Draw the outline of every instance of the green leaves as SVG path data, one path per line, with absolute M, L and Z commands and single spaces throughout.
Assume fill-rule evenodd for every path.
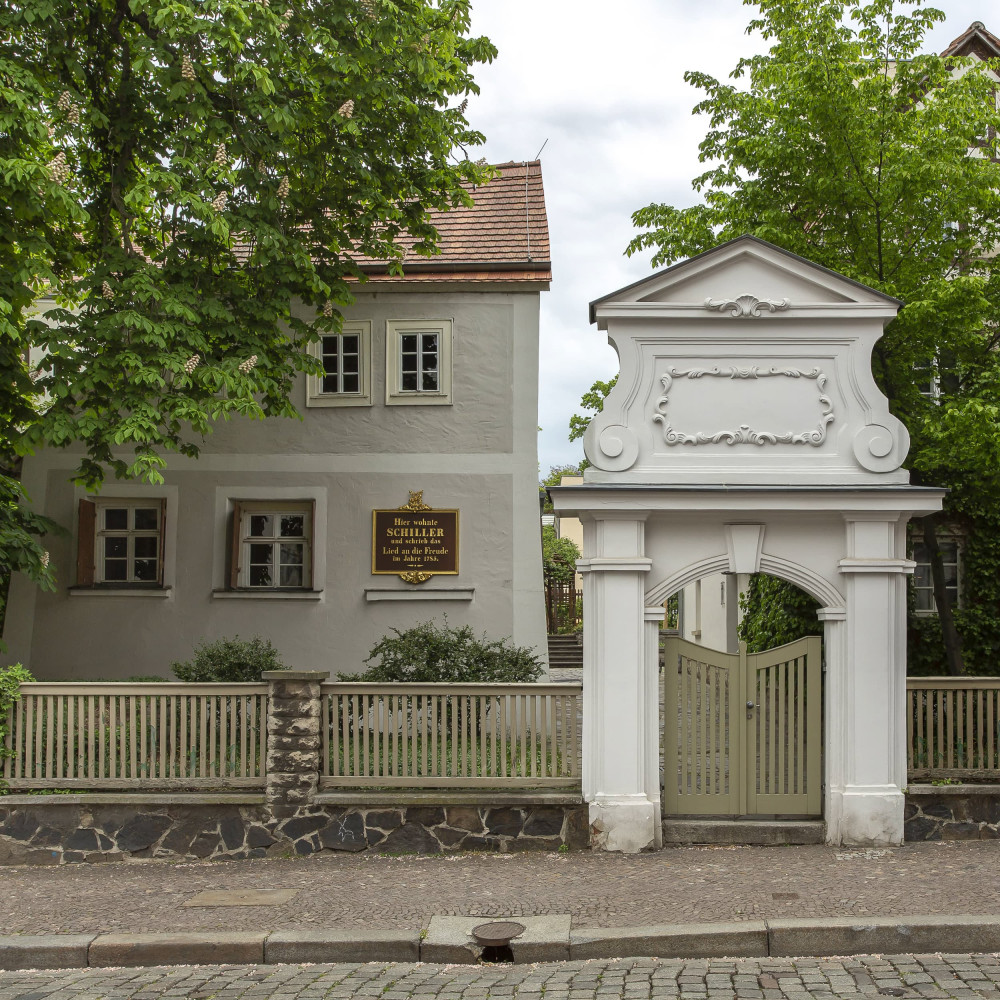
M 576 563 L 580 558 L 581 554 L 577 546 L 571 539 L 557 537 L 554 528 L 550 524 L 542 527 L 542 542 L 543 576 L 546 581 L 571 582 L 575 579 Z
M 411 242 L 429 254 L 437 242 L 428 212 L 468 201 L 463 183 L 484 181 L 488 172 L 462 157 L 462 149 L 482 141 L 453 106 L 476 88 L 470 67 L 496 54 L 488 40 L 468 38 L 468 0 L 263 4 L 256 0 L 98 0 L 83 6 L 64 0 L 28 0 L 0 10 L 0 345 L 4 344 L 0 446 L 10 461 L 47 445 L 82 446 L 78 480 L 95 488 L 108 472 L 157 479 L 163 466 L 146 452 L 197 454 L 199 439 L 220 419 L 296 414 L 287 398 L 298 375 L 309 367 L 305 345 L 340 319 L 320 312 L 327 301 L 343 305 L 360 274 L 354 254 L 399 261 Z M 34 382 L 23 359 L 29 347 L 37 370 Z M 196 353 L 201 363 L 189 377 L 183 366 Z M 237 369 L 252 354 L 260 360 L 250 372 Z
M 740 595 L 741 616 L 738 627 L 739 639 L 746 642 L 748 652 L 759 652 L 809 636 L 818 634 L 822 629 L 816 619 L 818 602 L 791 583 L 765 574 L 755 574 L 750 577 L 748 590 Z
M 581 406 L 597 413 L 601 412 L 604 401 L 617 381 L 617 375 L 608 381 L 597 380 L 581 398 Z M 569 425 L 570 429 L 569 437 L 570 441 L 582 438 L 593 416 L 576 414 L 571 416 Z
M 914 481 L 951 488 L 947 504 L 955 521 L 992 533 L 998 528 L 986 515 L 1000 489 L 1000 262 L 990 254 L 1000 243 L 1000 165 L 995 158 L 1000 123 L 993 76 L 1000 63 L 920 54 L 926 32 L 945 15 L 914 0 L 879 0 L 850 4 L 832 0 L 759 0 L 759 16 L 749 24 L 769 42 L 768 52 L 741 59 L 728 83 L 694 71 L 685 76 L 703 95 L 695 110 L 709 119 L 699 153 L 705 171 L 692 182 L 703 199 L 690 208 L 655 203 L 633 213 L 638 232 L 626 253 L 653 250 L 653 266 L 675 263 L 734 237 L 750 233 L 903 300 L 905 304 L 874 350 L 873 368 L 878 383 L 911 433 L 910 469 Z M 814 625 L 792 598 L 791 585 L 754 580 L 744 633 L 768 644 L 786 641 Z M 977 576 L 966 576 L 966 608 L 955 617 L 961 627 L 1000 615 L 1000 595 L 984 574 L 996 575 L 996 563 L 982 563 Z M 972 662 L 981 664 L 1000 647 L 993 629 L 990 650 L 963 642 Z M 581 434 L 588 418 L 574 417 L 572 437 Z

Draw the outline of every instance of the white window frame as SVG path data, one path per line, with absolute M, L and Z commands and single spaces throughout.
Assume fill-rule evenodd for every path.
M 215 491 L 211 596 L 213 600 L 265 600 L 325 602 L 328 530 L 327 526 L 328 492 L 326 487 L 294 485 L 290 486 L 269 485 L 265 486 L 224 485 L 216 486 Z M 233 531 L 232 518 L 235 504 L 243 504 L 260 500 L 272 506 L 307 501 L 316 506 L 312 530 L 312 590 L 295 590 L 233 589 L 231 578 L 231 551 Z
M 940 531 L 937 536 L 939 546 L 946 543 L 954 543 L 956 547 L 956 597 L 953 607 L 960 608 L 963 604 L 963 558 L 964 538 L 960 531 Z M 918 608 L 914 605 L 914 614 L 919 617 L 937 617 L 938 611 L 934 595 L 932 581 L 929 589 L 932 608 Z M 915 534 L 912 539 L 914 561 L 920 566 L 926 566 L 930 574 L 930 561 L 916 561 L 917 546 L 924 545 L 921 534 Z M 929 590 L 927 587 L 916 587 L 916 569 L 911 579 L 915 600 L 918 593 Z
M 452 355 L 453 321 L 449 319 L 419 319 L 415 320 L 386 320 L 386 388 L 385 401 L 387 405 L 450 405 L 452 401 Z M 440 346 L 438 360 L 439 384 L 437 390 L 405 390 L 401 388 L 402 376 L 401 350 L 403 334 L 433 333 L 438 335 Z
M 309 500 L 290 501 L 292 500 L 272 500 L 240 501 L 240 547 L 237 579 L 238 589 L 253 592 L 271 592 L 276 591 L 309 592 L 313 591 L 313 560 L 312 553 L 314 545 L 313 502 Z M 303 546 L 303 583 L 298 586 L 280 586 L 280 565 L 276 560 L 272 563 L 277 573 L 277 582 L 269 586 L 252 585 L 251 580 L 250 548 L 255 544 L 270 545 L 276 554 L 282 543 L 301 542 Z M 271 516 L 277 520 L 284 515 L 304 516 L 304 533 L 302 537 L 292 536 L 285 540 L 279 535 L 263 537 L 249 535 L 251 518 L 260 515 Z
M 323 337 L 337 336 L 341 343 L 343 335 L 357 335 L 359 339 L 359 380 L 360 388 L 358 392 L 333 392 L 323 391 L 323 377 L 310 374 L 307 378 L 306 406 L 311 407 L 369 406 L 372 402 L 371 395 L 371 321 L 345 320 L 338 334 L 322 334 Z M 323 354 L 323 344 L 322 339 L 308 346 L 309 353 L 322 362 Z

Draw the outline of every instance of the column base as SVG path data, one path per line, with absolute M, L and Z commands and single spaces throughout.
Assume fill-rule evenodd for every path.
M 629 853 L 635 853 L 657 847 L 659 840 L 658 807 L 644 795 L 639 794 L 619 796 L 597 796 L 590 803 L 591 849 Z
M 831 790 L 827 799 L 827 843 L 834 845 L 855 846 L 897 846 L 902 844 L 904 835 L 904 794 L 895 784 L 874 786 L 856 786 Z

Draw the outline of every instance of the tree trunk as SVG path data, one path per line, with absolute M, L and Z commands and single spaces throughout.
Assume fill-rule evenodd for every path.
M 965 674 L 961 645 L 961 638 L 955 626 L 951 604 L 946 587 L 943 562 L 936 534 L 936 520 L 933 515 L 922 518 L 923 536 L 924 544 L 930 561 L 934 598 L 943 636 L 946 664 L 949 675 L 957 676 Z

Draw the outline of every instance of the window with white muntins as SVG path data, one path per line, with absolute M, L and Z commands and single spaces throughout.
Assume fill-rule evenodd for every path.
M 160 501 L 136 500 L 109 500 L 96 503 L 95 583 L 114 584 L 156 584 L 161 581 L 162 551 L 162 511 Z
M 917 564 L 912 580 L 912 585 L 915 599 L 914 608 L 916 614 L 928 616 L 937 614 L 937 607 L 934 595 L 930 556 L 926 547 L 922 542 L 915 541 L 913 547 L 913 559 Z M 956 536 L 944 536 L 937 539 L 942 559 L 947 593 L 952 607 L 959 607 L 961 603 L 961 539 Z
M 390 405 L 407 404 L 447 404 L 452 402 L 452 320 L 418 320 L 396 321 L 389 320 L 386 325 L 386 403 Z
M 245 501 L 234 504 L 233 561 L 231 567 L 231 581 L 234 588 L 256 591 L 313 589 L 312 551 L 314 513 L 312 501 L 290 502 Z
M 371 405 L 371 323 L 367 321 L 345 321 L 339 333 L 323 334 L 317 342 L 310 345 L 309 351 L 321 361 L 323 375 L 310 375 L 308 379 L 307 406 L 346 406 Z

